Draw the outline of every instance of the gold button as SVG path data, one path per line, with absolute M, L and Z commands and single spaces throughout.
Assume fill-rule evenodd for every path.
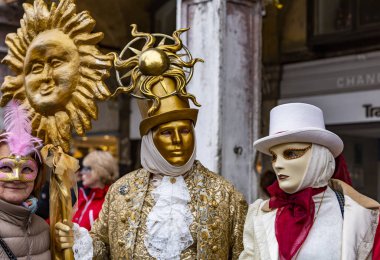
M 218 205 L 218 204 L 214 199 L 212 202 L 212 205 L 215 209 Z
M 211 224 L 211 228 L 214 230 L 216 230 L 218 226 L 217 222 L 213 222 L 215 223 Z
M 126 221 L 126 216 L 123 215 L 121 218 L 121 220 L 124 224 Z
M 207 200 L 207 199 L 206 195 L 202 194 L 200 196 L 201 201 L 205 203 Z
M 170 180 L 170 181 L 172 184 L 176 183 L 176 178 L 175 177 L 171 177 Z
M 217 246 L 213 246 L 212 249 L 213 252 L 217 252 L 218 248 Z
M 124 246 L 125 242 L 121 240 L 118 241 L 119 246 Z
M 209 235 L 207 230 L 202 230 L 201 233 L 201 238 L 205 240 L 208 239 Z

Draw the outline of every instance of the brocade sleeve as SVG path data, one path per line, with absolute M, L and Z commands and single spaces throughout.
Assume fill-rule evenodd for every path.
M 109 241 L 109 235 L 108 237 L 109 232 L 108 228 L 109 212 L 109 208 L 111 199 L 110 199 L 112 192 L 112 185 L 107 193 L 98 218 L 94 223 L 90 232 L 90 234 L 93 240 L 93 259 L 97 259 L 101 260 L 105 259 L 109 259 L 110 250 Z
M 232 251 L 231 259 L 238 259 L 240 254 L 243 250 L 243 229 L 248 207 L 247 203 L 241 193 L 234 190 L 231 203 L 231 218 L 233 222 L 233 231 L 232 238 L 233 236 L 232 244 L 232 248 L 231 253 Z

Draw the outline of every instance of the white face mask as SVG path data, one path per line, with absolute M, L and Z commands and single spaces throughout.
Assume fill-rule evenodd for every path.
M 276 173 L 280 188 L 285 192 L 291 194 L 297 192 L 303 181 L 305 175 L 307 171 L 312 153 L 312 144 L 308 143 L 286 143 L 275 146 L 270 149 L 272 156 L 272 165 L 275 172 Z

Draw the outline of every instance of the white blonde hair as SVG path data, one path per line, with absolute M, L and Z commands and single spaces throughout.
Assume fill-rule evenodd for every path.
M 104 151 L 100 151 L 96 150 L 91 152 L 85 157 L 82 164 L 91 167 L 94 172 L 94 173 L 98 175 L 102 183 L 106 184 L 110 184 L 114 181 L 119 177 L 118 166 L 116 159 L 108 152 Z

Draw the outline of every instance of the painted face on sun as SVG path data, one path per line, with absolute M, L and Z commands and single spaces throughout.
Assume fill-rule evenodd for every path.
M 5 182 L 21 181 L 22 182 L 32 182 L 36 179 L 38 172 L 38 167 L 36 161 L 28 157 L 12 156 L 7 157 L 0 157 L 0 181 Z
M 57 30 L 52 30 L 41 33 L 36 37 L 30 46 L 26 54 L 24 71 L 25 75 L 25 88 L 27 97 L 31 105 L 36 111 L 51 115 L 60 110 L 70 101 L 77 85 L 78 81 L 78 73 L 80 61 L 78 52 L 76 47 L 72 40 L 65 34 Z
M 311 154 L 311 150 L 312 144 L 308 143 L 287 143 L 275 146 L 270 149 L 270 153 L 272 154 L 272 165 L 277 177 L 279 184 L 280 188 L 287 193 L 291 194 L 297 192 L 303 180 L 309 165 Z

